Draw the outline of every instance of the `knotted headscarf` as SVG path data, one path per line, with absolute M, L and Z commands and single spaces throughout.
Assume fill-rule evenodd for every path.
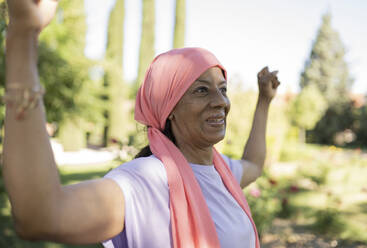
M 188 162 L 181 152 L 162 132 L 165 127 L 167 118 L 186 91 L 197 78 L 208 69 L 216 66 L 222 69 L 226 79 L 226 71 L 213 54 L 203 48 L 183 48 L 169 51 L 156 57 L 151 64 L 146 73 L 144 81 L 139 90 L 136 98 L 135 119 L 148 127 L 148 137 L 151 151 L 164 165 L 166 170 L 169 188 L 170 212 L 174 248 L 219 248 L 220 245 L 214 224 L 200 187 Z M 256 228 L 251 216 L 249 206 L 239 185 L 220 154 L 213 147 L 213 163 L 228 190 L 246 213 L 252 223 L 256 237 L 256 247 L 260 247 Z

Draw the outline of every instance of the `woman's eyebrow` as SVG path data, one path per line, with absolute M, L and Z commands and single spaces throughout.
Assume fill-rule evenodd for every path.
M 208 84 L 212 83 L 211 82 L 207 80 L 203 79 L 197 79 L 196 81 Z
M 208 84 L 211 84 L 211 82 L 205 79 L 197 79 L 196 81 Z M 226 85 L 227 81 L 225 80 L 222 81 L 217 84 L 224 84 L 225 83 Z

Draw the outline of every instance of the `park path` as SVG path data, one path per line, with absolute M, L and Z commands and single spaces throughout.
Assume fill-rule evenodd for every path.
M 286 219 L 282 219 L 277 218 L 273 222 L 271 227 L 268 232 L 265 233 L 262 238 L 262 248 L 332 248 L 336 247 L 345 248 L 367 248 L 367 244 L 349 242 L 348 244 L 344 241 L 336 239 L 329 239 L 325 237 L 319 236 L 311 232 L 305 228 L 296 224 L 290 220 Z
M 119 156 L 118 152 L 106 149 L 90 148 L 81 149 L 81 150 L 73 152 L 68 152 L 64 151 L 62 145 L 51 139 L 51 144 L 54 154 L 56 162 L 59 166 L 65 165 L 84 166 L 82 165 L 98 164 L 108 162 L 114 159 Z

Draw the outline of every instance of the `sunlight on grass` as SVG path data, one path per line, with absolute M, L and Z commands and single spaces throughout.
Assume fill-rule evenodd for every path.
M 367 158 L 352 150 L 344 149 L 333 147 L 326 147 L 307 145 L 298 145 L 284 152 L 282 158 L 287 162 L 280 165 L 285 167 L 289 164 L 295 172 L 293 178 L 289 178 L 289 173 L 285 173 L 286 180 L 292 180 L 299 185 L 306 179 L 312 181 L 312 187 L 306 188 L 296 194 L 290 195 L 289 203 L 298 210 L 297 223 L 302 224 L 310 225 L 313 221 L 314 225 L 323 218 L 325 222 L 321 228 L 327 227 L 329 221 L 338 221 L 334 223 L 339 226 L 339 231 L 334 230 L 334 235 L 338 235 L 339 238 L 349 240 L 367 242 L 367 186 L 366 182 L 367 168 Z
M 61 176 L 61 180 L 63 184 L 72 184 L 77 183 L 81 181 L 95 179 L 102 178 L 107 172 L 116 167 L 120 164 L 120 162 L 114 161 L 106 163 L 89 165 L 81 165 L 77 166 L 73 165 L 64 165 L 59 167 L 59 171 Z

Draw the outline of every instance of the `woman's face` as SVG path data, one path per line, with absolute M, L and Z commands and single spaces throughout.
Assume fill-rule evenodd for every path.
M 169 116 L 172 126 L 172 130 L 178 146 L 185 145 L 192 145 L 198 147 L 206 147 L 214 145 L 224 138 L 226 126 L 226 117 L 230 108 L 230 102 L 226 94 L 227 88 L 227 83 L 221 69 L 217 67 L 212 67 L 204 72 L 190 87 L 185 93 Z

